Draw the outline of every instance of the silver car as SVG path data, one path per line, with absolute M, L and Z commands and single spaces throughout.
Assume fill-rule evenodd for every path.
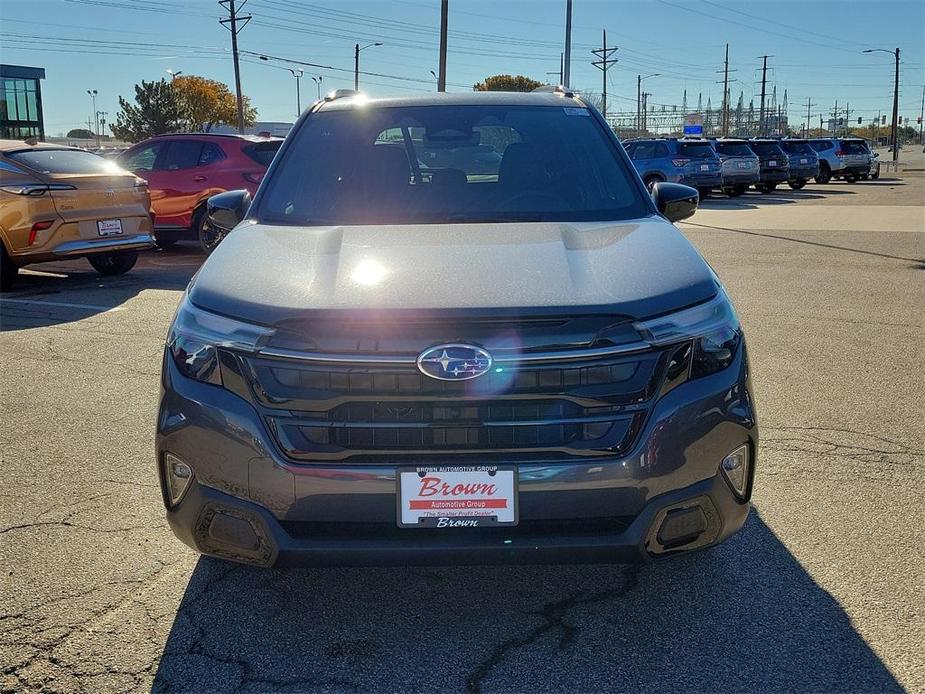
M 833 179 L 842 179 L 850 183 L 855 182 L 870 171 L 870 162 L 869 151 L 864 140 L 859 138 L 818 138 L 809 140 L 811 146 L 817 153 L 819 157 L 819 172 L 815 177 L 816 183 L 827 183 Z

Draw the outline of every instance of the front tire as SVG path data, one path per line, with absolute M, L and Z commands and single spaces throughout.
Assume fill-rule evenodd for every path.
M 798 178 L 798 179 L 791 181 L 788 183 L 792 190 L 797 190 L 801 189 L 807 184 L 807 180 L 803 178 Z
M 125 274 L 135 266 L 138 258 L 138 251 L 117 251 L 119 252 L 104 253 L 88 256 L 88 261 L 94 269 L 102 275 L 107 276 L 115 276 Z
M 824 163 L 820 165 L 820 169 L 819 173 L 815 177 L 815 182 L 821 184 L 828 184 L 832 177 L 831 169 L 828 165 Z
M 0 291 L 9 291 L 14 285 L 17 278 L 19 269 L 11 259 L 8 254 L 2 242 L 0 242 Z
M 655 183 L 661 182 L 663 180 L 657 176 L 649 176 L 644 179 L 644 183 L 648 191 L 651 193 Z
M 879 170 L 874 173 L 870 174 L 870 176 L 871 180 L 878 180 L 880 176 L 880 174 Z
M 199 217 L 196 226 L 197 236 L 201 250 L 206 256 L 210 255 L 227 235 L 228 232 L 222 229 L 208 225 L 204 211 Z
M 844 180 L 848 183 L 854 183 L 858 181 L 858 175 L 854 174 L 849 174 L 844 177 Z

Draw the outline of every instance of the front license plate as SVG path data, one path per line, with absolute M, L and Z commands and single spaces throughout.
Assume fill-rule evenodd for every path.
M 404 528 L 466 528 L 496 526 L 512 526 L 517 524 L 517 482 L 516 471 L 513 467 L 490 466 L 462 466 L 456 467 L 422 466 L 399 470 L 397 488 L 398 510 L 398 526 Z
M 123 233 L 122 223 L 120 219 L 116 219 L 114 220 L 101 220 L 97 222 L 98 230 L 98 234 L 101 236 L 108 236 L 119 235 Z
M 709 171 L 709 165 L 703 164 L 700 166 L 700 170 L 703 171 Z
M 749 168 L 749 164 L 746 162 L 739 162 L 738 164 L 738 168 L 741 169 L 745 169 Z
M 769 164 L 769 166 L 773 167 L 777 166 L 777 161 L 775 160 L 770 160 L 768 164 Z
M 801 164 L 807 164 L 808 162 L 808 160 L 804 158 L 801 158 L 800 161 Z

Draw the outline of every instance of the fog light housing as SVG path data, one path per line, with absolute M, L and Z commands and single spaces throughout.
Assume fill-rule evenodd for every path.
M 177 457 L 170 453 L 166 453 L 164 457 L 164 473 L 165 485 L 168 507 L 174 507 L 180 502 L 189 488 L 193 478 L 193 473 L 191 467 Z
M 724 477 L 736 496 L 743 500 L 747 498 L 748 487 L 750 474 L 750 464 L 749 445 L 745 444 L 737 448 L 725 457 L 720 466 Z

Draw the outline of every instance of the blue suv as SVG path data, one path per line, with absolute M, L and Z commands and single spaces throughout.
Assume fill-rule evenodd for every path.
M 788 183 L 791 188 L 795 190 L 803 188 L 809 179 L 819 176 L 820 166 L 819 156 L 806 139 L 780 139 L 780 146 L 789 158 L 790 177 Z
M 722 163 L 723 190 L 729 197 L 738 197 L 744 194 L 750 185 L 760 183 L 759 162 L 758 156 L 754 153 L 745 140 L 729 138 L 719 138 L 712 141 L 714 148 Z
M 755 186 L 760 192 L 771 193 L 779 183 L 787 182 L 790 178 L 790 170 L 789 157 L 782 149 L 777 140 L 763 139 L 751 139 L 748 144 L 759 158 L 760 180 Z
M 624 143 L 625 148 L 644 183 L 651 190 L 655 183 L 664 181 L 684 184 L 698 189 L 702 197 L 708 195 L 711 189 L 723 187 L 722 165 L 720 160 L 709 141 L 704 139 L 689 139 L 667 138 L 665 139 L 640 139 Z

